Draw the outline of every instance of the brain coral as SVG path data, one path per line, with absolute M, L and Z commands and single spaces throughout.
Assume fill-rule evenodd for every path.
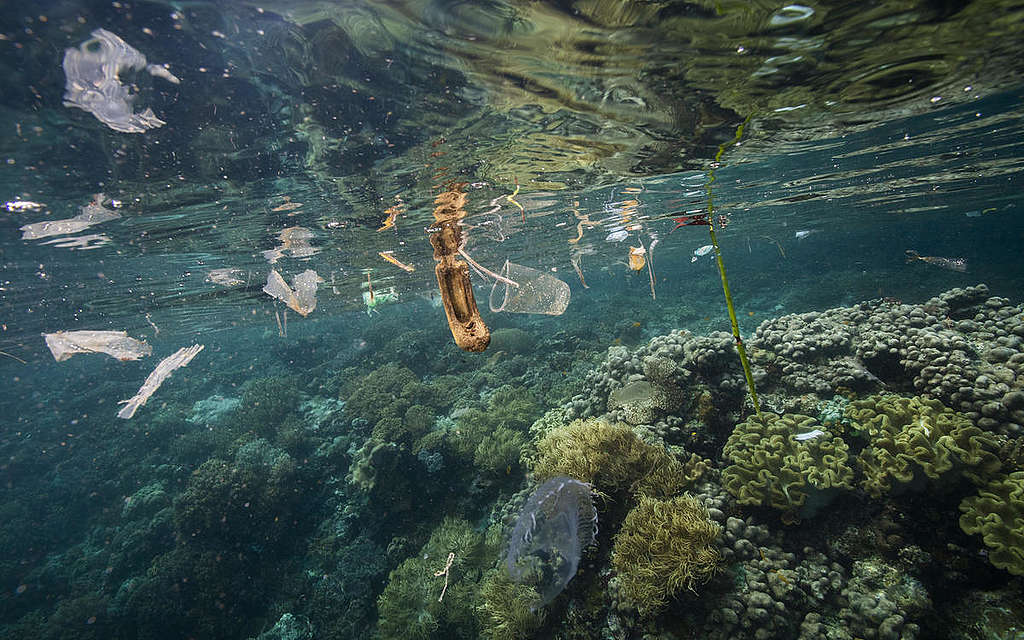
M 843 440 L 824 431 L 814 418 L 797 414 L 779 415 L 765 412 L 760 416 L 750 416 L 747 421 L 737 424 L 722 453 L 732 464 L 722 471 L 723 486 L 743 504 L 768 505 L 802 517 L 809 517 L 833 498 L 837 489 L 852 489 L 853 469 L 847 464 L 848 448 Z
M 964 499 L 959 506 L 963 513 L 960 518 L 960 526 L 966 533 L 981 535 L 985 544 L 990 548 L 989 559 L 994 566 L 1005 569 L 1015 575 L 1024 575 L 1024 472 L 1019 471 L 998 477 L 980 490 L 978 495 Z
M 852 402 L 847 409 L 847 416 L 870 437 L 870 442 L 857 458 L 864 473 L 863 489 L 876 498 L 892 490 L 895 481 L 899 490 L 921 488 L 926 478 L 937 479 L 948 472 L 962 469 L 963 474 L 981 484 L 1001 467 L 1000 462 L 994 453 L 999 447 L 995 436 L 978 428 L 965 416 L 949 409 L 937 400 L 920 397 L 904 397 L 893 395 L 874 395 L 862 400 Z

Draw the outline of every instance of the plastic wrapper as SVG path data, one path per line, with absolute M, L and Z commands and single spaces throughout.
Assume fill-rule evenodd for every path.
M 317 304 L 316 295 L 318 283 L 323 281 L 314 270 L 307 270 L 293 278 L 293 287 L 289 287 L 282 277 L 275 269 L 268 274 L 268 280 L 263 290 L 267 294 L 284 302 L 287 306 L 303 316 L 307 315 L 315 309 Z
M 181 81 L 164 67 L 147 63 L 145 56 L 122 40 L 119 36 L 104 29 L 97 29 L 91 33 L 92 38 L 84 42 L 77 48 L 66 48 L 63 63 L 66 80 L 64 106 L 79 108 L 89 112 L 113 130 L 128 133 L 139 133 L 165 125 L 148 107 L 144 112 L 134 113 L 132 104 L 136 98 L 118 76 L 124 71 L 145 69 L 150 74 L 177 84 Z
M 84 330 L 82 331 L 60 332 L 43 334 L 44 338 L 56 361 L 63 361 L 78 353 L 103 353 L 122 361 L 136 360 L 152 354 L 152 347 L 144 341 L 131 338 L 123 331 L 100 331 Z
M 185 366 L 203 349 L 205 345 L 194 345 L 190 347 L 183 347 L 173 354 L 163 359 L 149 375 L 136 395 L 126 401 L 121 401 L 125 405 L 117 414 L 119 418 L 126 419 L 132 418 L 139 407 L 145 405 L 148 400 L 169 376 L 177 369 Z
M 120 218 L 120 214 L 115 211 L 102 206 L 103 194 L 97 194 L 92 202 L 82 207 L 79 214 L 71 218 L 38 222 L 24 225 L 20 228 L 23 240 L 32 240 L 55 236 L 74 234 L 101 223 Z M 100 236 L 89 236 L 91 238 Z

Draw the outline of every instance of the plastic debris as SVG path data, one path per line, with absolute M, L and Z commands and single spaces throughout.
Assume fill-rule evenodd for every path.
M 20 229 L 23 233 L 22 240 L 31 240 L 60 235 L 68 235 L 76 233 L 98 224 L 122 217 L 117 212 L 106 208 L 102 205 L 103 193 L 95 195 L 93 201 L 82 207 L 79 214 L 71 218 L 45 221 L 23 225 Z
M 103 353 L 122 361 L 136 360 L 152 354 L 152 348 L 147 342 L 129 337 L 125 331 L 105 331 L 84 330 L 77 331 L 42 334 L 56 361 L 61 362 L 78 353 Z
M 628 256 L 628 265 L 631 270 L 635 271 L 639 271 L 645 267 L 646 263 L 646 249 L 642 246 L 640 247 L 631 247 Z
M 494 282 L 489 297 L 489 306 L 492 312 L 528 313 L 533 314 L 561 315 L 569 304 L 571 293 L 569 285 L 552 275 L 527 267 L 506 261 L 501 273 L 501 279 Z
M 140 113 L 133 112 L 132 104 L 137 96 L 129 93 L 129 88 L 120 82 L 119 74 L 125 70 L 145 70 L 152 75 L 176 84 L 180 83 L 179 79 L 163 66 L 148 64 L 144 55 L 126 43 L 117 35 L 104 29 L 97 29 L 91 33 L 92 38 L 82 43 L 78 49 L 70 48 L 65 50 L 63 65 L 66 78 L 64 106 L 79 108 L 89 112 L 113 130 L 128 133 L 141 133 L 167 124 L 155 116 L 151 107 Z
M 240 269 L 230 268 L 220 268 L 210 270 L 207 274 L 205 281 L 215 284 L 227 287 L 232 287 L 244 284 L 246 282 L 242 279 L 243 273 Z
M 32 201 L 16 200 L 5 202 L 2 208 L 12 213 L 19 213 L 29 211 L 36 211 L 44 208 L 45 204 Z
M 523 507 L 510 536 L 505 561 L 510 575 L 515 582 L 533 587 L 540 596 L 537 606 L 544 606 L 555 598 L 575 575 L 584 549 L 595 541 L 598 529 L 598 520 L 590 485 L 565 476 L 558 476 L 547 481 L 533 492 Z
M 415 271 L 415 267 L 413 265 L 404 263 L 395 258 L 392 251 L 391 250 L 378 252 L 378 255 L 386 261 L 394 265 L 407 272 L 411 272 Z
M 458 256 L 468 257 L 462 248 L 465 242 L 461 221 L 466 215 L 464 208 L 467 198 L 460 186 L 453 186 L 450 190 L 437 195 L 434 202 L 436 206 L 433 212 L 435 223 L 430 239 L 436 261 L 435 272 L 449 327 L 457 346 L 468 352 L 483 352 L 490 342 L 490 332 L 480 314 L 473 294 L 468 263 L 458 259 Z
M 622 229 L 618 229 L 608 234 L 605 239 L 606 242 L 620 242 L 628 238 L 629 234 L 628 230 Z
M 135 396 L 126 401 L 120 401 L 125 405 L 117 414 L 119 418 L 128 419 L 132 418 L 139 407 L 144 405 L 153 394 L 172 373 L 176 369 L 186 366 L 198 353 L 204 349 L 204 345 L 196 345 L 189 347 L 183 347 L 173 354 L 163 359 L 149 375 Z
M 315 309 L 317 304 L 316 296 L 317 286 L 322 280 L 314 270 L 307 270 L 300 274 L 293 277 L 293 287 L 289 288 L 281 275 L 274 269 L 268 275 L 268 282 L 263 289 L 265 293 L 284 302 L 287 306 L 303 316 L 307 315 Z
M 277 236 L 281 244 L 272 249 L 261 252 L 263 256 L 269 263 L 274 264 L 288 252 L 292 258 L 305 258 L 310 257 L 318 253 L 319 249 L 312 246 L 310 242 L 315 236 L 312 230 L 299 226 L 284 228 Z

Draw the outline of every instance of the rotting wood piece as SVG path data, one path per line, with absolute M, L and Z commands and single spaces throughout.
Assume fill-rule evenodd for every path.
M 463 191 L 464 183 L 456 183 L 435 198 L 435 226 L 431 231 L 430 241 L 434 249 L 434 258 L 438 261 L 435 272 L 448 323 L 456 344 L 463 350 L 471 352 L 483 352 L 489 344 L 491 334 L 480 314 L 475 301 L 470 280 L 468 264 L 457 257 L 462 241 L 461 219 L 466 215 L 463 207 L 467 198 Z

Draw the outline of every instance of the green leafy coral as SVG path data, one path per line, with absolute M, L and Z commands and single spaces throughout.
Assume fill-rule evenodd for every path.
M 625 424 L 613 424 L 592 418 L 573 422 L 551 429 L 538 443 L 532 472 L 542 481 L 557 476 L 567 476 L 590 484 L 600 491 L 610 493 L 626 490 L 632 493 L 657 497 L 672 496 L 693 482 L 702 470 L 701 465 L 684 465 L 665 449 L 643 441 Z
M 711 520 L 706 507 L 692 497 L 686 495 L 667 500 L 641 497 L 634 509 L 629 512 L 615 538 L 611 562 L 619 581 L 620 595 L 626 604 L 637 609 L 643 617 L 656 614 L 667 605 L 668 600 L 684 590 L 694 591 L 696 586 L 707 581 L 719 567 L 720 555 L 714 543 L 721 530 L 720 526 Z
M 722 471 L 723 486 L 743 504 L 771 506 L 793 515 L 809 517 L 834 497 L 839 490 L 852 490 L 854 473 L 848 462 L 848 447 L 842 439 L 827 433 L 813 417 L 797 414 L 764 413 L 752 416 L 735 427 L 723 450 L 724 457 L 732 463 Z
M 990 550 L 988 557 L 992 564 L 1015 575 L 1024 575 L 1024 472 L 1019 471 L 997 477 L 979 491 L 978 495 L 963 499 L 959 508 L 963 512 L 958 523 L 967 534 L 980 535 Z
M 976 427 L 967 416 L 949 409 L 937 400 L 921 397 L 906 397 L 882 394 L 852 402 L 846 411 L 856 428 L 866 433 L 871 440 L 857 458 L 864 475 L 862 488 L 875 498 L 894 490 L 899 491 L 922 488 L 927 478 L 935 480 L 950 472 L 960 471 L 974 482 L 982 484 L 999 470 L 1001 464 L 995 453 L 998 449 L 998 442 L 995 436 Z

